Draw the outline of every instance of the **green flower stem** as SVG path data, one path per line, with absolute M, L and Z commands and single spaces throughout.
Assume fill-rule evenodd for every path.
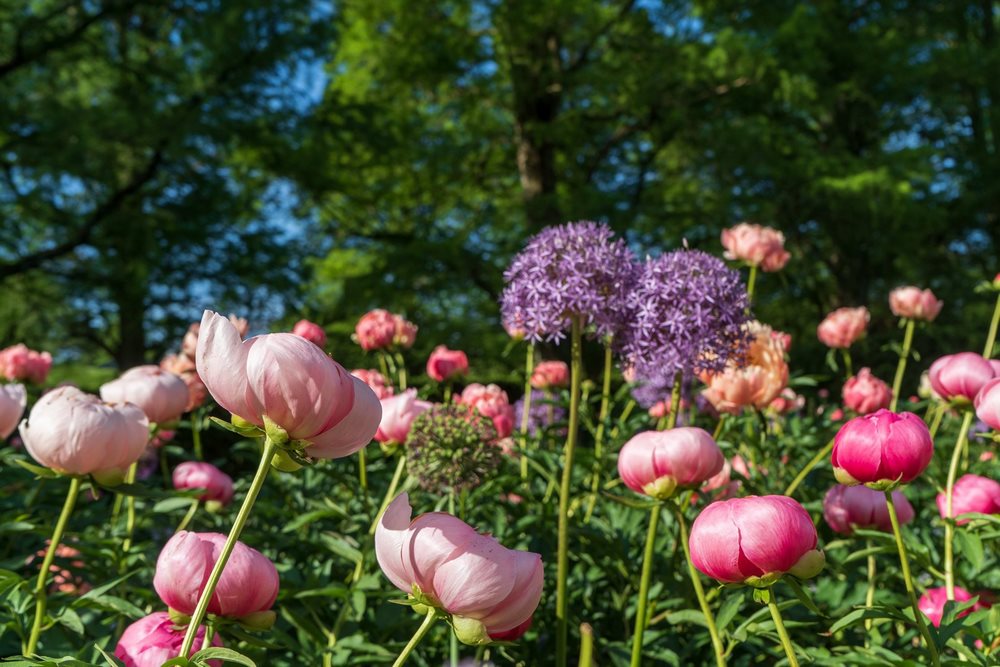
M 199 499 L 194 499 L 191 504 L 188 510 L 176 529 L 175 534 L 186 529 L 195 515 L 200 503 Z
M 135 513 L 135 497 L 130 495 L 125 498 L 126 510 L 126 534 L 122 544 L 122 550 L 123 556 L 127 554 L 131 548 L 136 516 Z M 124 481 L 128 484 L 134 484 L 137 474 L 137 470 L 138 462 L 133 462 L 128 470 Z
M 634 398 L 630 398 L 618 419 L 616 424 L 611 432 L 610 437 L 613 441 L 618 435 L 621 428 L 627 421 L 637 404 Z
M 749 274 L 747 282 L 747 311 L 749 311 L 752 304 L 756 280 L 758 269 L 757 265 L 750 265 L 749 270 Z
M 671 396 L 670 412 L 666 417 L 666 421 L 665 430 L 674 429 L 678 420 L 678 415 L 680 407 L 682 376 L 681 372 L 676 372 L 672 387 Z
M 189 414 L 190 421 L 194 454 L 197 461 L 204 461 L 201 436 L 202 414 L 201 408 L 197 408 Z
M 784 625 L 779 608 L 775 600 L 776 599 L 773 588 L 768 590 L 768 606 L 783 648 L 789 661 L 789 667 L 799 667 L 799 663 L 795 654 L 794 649 L 787 631 Z
M 907 319 L 906 324 L 902 349 L 900 353 L 892 389 L 892 399 L 890 405 L 889 410 L 895 412 L 900 393 L 901 385 L 907 363 L 910 353 L 915 323 L 913 319 Z
M 27 656 L 34 655 L 41 632 L 47 604 L 47 594 L 46 581 L 70 516 L 74 508 L 81 484 L 79 477 L 73 477 L 70 482 L 70 486 L 63 507 L 56 524 L 37 579 L 34 593 L 36 601 L 35 616 L 24 653 Z
M 712 436 L 713 440 L 718 440 L 722 433 L 726 422 L 727 413 L 722 413 L 719 417 L 719 419 L 717 423 Z
M 407 389 L 407 373 L 405 365 L 405 360 L 401 352 L 396 351 L 394 355 L 397 365 L 397 371 L 399 387 L 402 391 Z
M 963 419 L 951 459 L 948 472 L 945 492 L 946 496 L 945 529 L 944 545 L 945 559 L 944 568 L 947 600 L 955 600 L 955 586 L 953 546 L 955 522 L 952 517 L 953 513 L 954 487 L 958 470 L 960 457 L 974 413 L 971 409 L 967 409 L 964 414 Z
M 401 667 L 406 661 L 413 651 L 429 630 L 436 618 L 437 611 L 431 607 L 427 613 L 424 620 L 410 640 L 403 649 L 393 664 L 393 667 Z
M 378 350 L 377 354 L 380 370 L 383 376 L 387 381 L 391 381 L 391 376 L 389 372 L 385 357 L 385 354 L 383 350 Z
M 853 376 L 853 372 L 852 359 L 848 348 L 842 348 L 841 351 L 845 366 L 846 378 L 848 379 Z
M 940 403 L 935 406 L 933 418 L 929 428 L 930 436 L 932 440 L 934 439 L 944 416 L 947 411 L 947 405 L 943 403 Z
M 988 359 L 992 357 L 998 329 L 998 325 L 1000 325 L 1000 293 L 998 293 L 997 299 L 986 342 L 984 349 L 983 356 Z
M 201 594 L 186 631 L 183 643 L 178 655 L 185 657 L 189 656 L 197 631 L 205 616 L 209 602 L 221 577 L 223 570 L 248 519 L 252 508 L 271 468 L 271 461 L 277 449 L 276 444 L 269 438 L 265 437 L 263 450 L 260 463 L 220 554 L 210 574 L 204 589 Z
M 906 547 L 902 535 L 900 525 L 892 497 L 892 491 L 885 491 L 887 508 L 897 547 L 905 586 L 909 597 L 916 624 L 930 655 L 932 665 L 938 667 L 940 662 L 937 650 L 918 605 L 918 601 L 912 579 Z
M 527 346 L 525 364 L 525 376 L 523 398 L 522 414 L 520 427 L 521 439 L 521 447 L 522 451 L 520 463 L 520 471 L 522 480 L 528 480 L 528 463 L 526 454 L 528 437 L 527 435 L 529 423 L 532 394 L 531 378 L 534 370 L 534 343 L 529 342 Z
M 642 654 L 643 636 L 647 620 L 647 610 L 648 595 L 654 551 L 654 545 L 657 532 L 662 504 L 657 502 L 651 509 L 642 565 L 636 612 L 630 666 L 639 667 L 642 663 Z
M 874 553 L 871 553 L 872 543 L 870 539 L 866 539 L 866 551 L 869 551 L 867 558 L 867 583 L 865 603 L 865 607 L 869 609 L 873 606 L 876 587 L 877 561 Z M 872 625 L 873 619 L 869 618 L 865 620 L 866 632 L 870 632 Z M 870 637 L 866 635 L 865 642 L 866 648 L 870 643 Z
M 793 480 L 785 490 L 784 495 L 791 496 L 798 487 L 812 470 L 825 458 L 831 453 L 835 441 L 831 439 L 824 448 L 817 453 L 806 465 Z
M 580 655 L 578 663 L 578 667 L 593 667 L 593 662 L 592 658 L 593 650 L 593 628 L 587 623 L 581 623 L 580 628 L 581 642 Z
M 398 462 L 389 486 L 382 502 L 369 530 L 369 535 L 374 535 L 379 519 L 394 497 L 399 484 L 406 467 L 406 455 L 404 450 L 401 451 Z
M 358 468 L 359 484 L 361 488 L 367 504 L 368 490 L 367 467 L 366 458 L 366 453 L 363 447 L 358 453 Z
M 711 609 L 709 605 L 698 573 L 691 560 L 688 538 L 688 531 L 682 508 L 678 506 L 673 510 L 679 527 L 679 533 L 681 544 L 687 564 L 690 579 L 694 589 L 710 635 L 717 667 L 726 667 L 725 652 Z
M 602 392 L 597 427 L 595 432 L 594 459 L 591 482 L 591 490 L 584 522 L 588 523 L 595 507 L 603 472 L 603 438 L 605 430 L 605 424 L 608 418 L 610 399 L 610 387 L 612 371 L 612 350 L 610 344 L 606 344 L 605 349 Z
M 558 519 L 556 628 L 556 666 L 565 667 L 567 658 L 568 630 L 567 605 L 568 550 L 569 508 L 573 458 L 578 433 L 581 378 L 582 372 L 582 325 L 579 318 L 573 318 L 571 329 L 571 377 L 569 419 L 559 494 Z

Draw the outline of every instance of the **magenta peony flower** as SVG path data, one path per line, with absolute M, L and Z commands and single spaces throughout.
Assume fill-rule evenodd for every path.
M 164 662 L 177 657 L 182 647 L 185 630 L 176 626 L 167 613 L 162 611 L 153 613 L 134 622 L 125 629 L 115 649 L 114 655 L 124 663 L 125 667 L 160 667 Z M 198 629 L 194 643 L 190 651 L 189 656 L 200 650 L 205 638 L 205 627 L 201 625 Z M 224 646 L 221 639 L 217 633 L 210 642 L 212 646 Z M 221 660 L 210 660 L 206 663 L 215 667 L 221 667 Z
M 892 528 L 884 493 L 862 486 L 846 486 L 837 484 L 828 491 L 823 502 L 823 514 L 829 526 L 836 532 L 847 535 L 852 534 L 856 528 L 867 529 L 875 529 L 885 532 L 891 532 Z M 892 496 L 898 519 L 901 524 L 908 524 L 914 517 L 914 509 L 901 491 L 893 491 Z
M 953 489 L 951 518 L 967 513 L 1000 514 L 1000 482 L 981 476 L 967 473 L 956 481 Z M 946 493 L 939 493 L 936 498 L 937 505 L 942 518 L 948 518 Z M 963 525 L 969 521 L 960 519 L 956 524 Z
M 451 380 L 468 373 L 469 363 L 465 351 L 451 350 L 442 344 L 434 348 L 427 361 L 426 367 L 427 375 L 439 383 L 447 380 Z
M 186 461 L 175 467 L 172 477 L 173 487 L 178 490 L 205 490 L 204 494 L 198 498 L 203 501 L 216 501 L 224 506 L 230 503 L 234 494 L 233 481 L 228 475 L 215 466 L 209 463 L 190 461 Z
M 944 605 L 948 602 L 947 591 L 945 587 L 939 587 L 926 590 L 919 600 L 918 607 L 928 618 L 935 627 L 939 627 L 944 613 Z M 966 602 L 972 599 L 973 595 L 963 588 L 956 586 L 954 590 L 954 599 L 956 603 Z M 977 602 L 976 604 L 958 614 L 959 618 L 966 616 L 973 612 L 989 606 L 981 602 Z
M 831 460 L 837 480 L 846 485 L 864 484 L 881 490 L 912 481 L 926 468 L 933 455 L 933 445 L 927 425 L 918 416 L 908 412 L 894 413 L 887 410 L 880 410 L 875 413 L 852 419 L 842 426 L 835 437 Z

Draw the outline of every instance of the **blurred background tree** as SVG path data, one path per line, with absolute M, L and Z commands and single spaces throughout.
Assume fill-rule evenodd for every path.
M 439 342 L 469 349 L 483 376 L 501 376 L 497 354 L 506 344 L 496 305 L 506 262 L 530 234 L 549 224 L 584 218 L 607 220 L 643 255 L 687 244 L 718 254 L 720 230 L 746 218 L 784 230 L 793 259 L 783 272 L 765 276 L 759 286 L 760 318 L 795 335 L 794 367 L 819 372 L 823 359 L 814 326 L 833 306 L 866 304 L 873 312 L 872 334 L 858 355 L 887 378 L 895 359 L 883 346 L 899 338 L 886 302 L 889 289 L 908 282 L 935 289 L 946 308 L 919 347 L 925 355 L 980 347 L 992 304 L 971 292 L 976 282 L 994 276 L 999 241 L 997 2 L 740 1 L 655 2 L 588 0 L 262 2 L 174 3 L 82 2 L 7 2 L 0 11 L 0 273 L 5 297 L 0 305 L 0 340 L 66 351 L 87 362 L 130 366 L 171 346 L 204 306 L 248 314 L 255 329 L 287 327 L 302 315 L 317 320 L 334 336 L 333 353 L 351 366 L 364 362 L 346 338 L 358 316 L 377 305 L 402 312 L 421 325 L 415 360 Z

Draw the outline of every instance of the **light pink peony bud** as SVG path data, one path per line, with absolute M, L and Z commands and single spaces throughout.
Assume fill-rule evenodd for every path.
M 532 387 L 536 389 L 543 390 L 566 387 L 569 383 L 569 369 L 566 363 L 561 361 L 543 361 L 536 366 L 533 371 L 530 382 Z
M 974 352 L 963 352 L 938 358 L 929 368 L 929 380 L 933 391 L 947 401 L 972 402 L 982 387 L 996 375 L 996 370 L 989 360 Z
M 682 427 L 664 431 L 649 431 L 640 433 L 631 438 L 622 448 L 618 457 L 618 471 L 623 482 L 633 491 L 663 500 L 673 496 L 678 489 L 696 488 L 723 470 L 726 461 L 714 439 L 703 429 L 691 427 Z
M 427 362 L 426 369 L 428 376 L 438 382 L 449 380 L 468 373 L 469 365 L 467 357 L 463 351 L 451 350 L 443 345 L 439 345 L 432 352 Z
M 50 353 L 31 350 L 23 344 L 19 344 L 0 350 L 0 374 L 8 380 L 16 380 L 27 381 L 37 384 L 42 384 L 46 380 L 52 364 L 52 358 Z
M 846 349 L 863 336 L 866 330 L 870 317 L 868 310 L 864 306 L 855 308 L 839 308 L 828 315 L 817 328 L 817 335 L 820 341 L 832 349 Z
M 396 321 L 394 315 L 383 309 L 375 309 L 367 313 L 360 319 L 355 328 L 355 338 L 359 345 L 366 351 L 385 349 L 392 345 L 396 334 Z
M 327 339 L 325 331 L 317 324 L 305 319 L 301 319 L 293 327 L 292 333 L 306 339 L 315 344 L 322 349 L 325 347 Z
M 966 474 L 956 481 L 953 490 L 951 518 L 967 513 L 1000 514 L 1000 483 L 992 479 L 972 474 Z M 939 493 L 936 498 L 938 508 L 941 518 L 948 518 L 946 493 Z M 969 520 L 958 520 L 957 525 L 967 524 Z
M 163 547 L 157 560 L 153 585 L 161 600 L 170 608 L 183 614 L 192 615 L 202 591 L 226 541 L 226 536 L 218 533 L 200 533 L 181 531 L 174 534 Z M 254 549 L 238 541 L 235 546 L 208 605 L 208 613 L 231 618 L 239 618 L 271 609 L 278 595 L 279 581 L 277 570 L 269 559 Z
M 394 395 L 394 388 L 379 371 L 372 369 L 353 369 L 350 374 L 364 382 L 369 386 L 380 400 Z
M 721 471 L 706 481 L 700 488 L 701 492 L 710 494 L 714 491 L 719 491 L 713 495 L 715 500 L 719 500 L 737 495 L 742 485 L 742 480 L 731 478 L 734 471 L 746 479 L 750 478 L 751 472 L 745 459 L 737 454 L 725 462 Z
M 212 464 L 193 461 L 187 461 L 178 465 L 173 471 L 172 480 L 174 488 L 178 490 L 194 490 L 201 489 L 206 492 L 198 498 L 204 501 L 216 501 L 224 505 L 228 505 L 234 496 L 233 481 L 228 475 Z
M 177 657 L 182 647 L 186 629 L 177 627 L 166 612 L 155 612 L 136 621 L 127 627 L 119 640 L 114 653 L 115 657 L 122 661 L 126 667 L 159 667 L 169 660 Z M 202 625 L 198 630 L 195 640 L 188 657 L 200 650 L 204 642 L 206 630 Z M 215 634 L 211 642 L 213 646 L 222 647 L 223 643 L 219 635 Z M 206 662 L 213 667 L 221 667 L 221 660 L 210 660 Z
M 514 424 L 514 410 L 505 391 L 496 384 L 485 385 L 474 383 L 465 388 L 459 397 L 458 402 L 475 410 L 485 417 L 491 419 L 500 439 L 506 438 L 512 433 Z
M 894 413 L 887 410 L 880 410 L 874 413 L 852 419 L 842 426 L 835 437 L 831 460 L 837 480 L 846 485 L 865 484 L 881 490 L 899 483 L 909 483 L 924 471 L 933 456 L 933 443 L 927 426 L 919 416 L 908 412 Z
M 920 320 L 929 322 L 935 319 L 943 306 L 943 302 L 938 300 L 930 289 L 921 290 L 917 287 L 909 286 L 893 289 L 889 296 L 890 309 L 897 317 L 915 320 Z
M 837 484 L 828 491 L 823 502 L 823 513 L 827 523 L 835 532 L 847 535 L 852 534 L 856 528 L 878 530 L 890 533 L 892 529 L 884 493 L 862 486 L 846 486 Z M 893 502 L 900 524 L 908 524 L 914 517 L 914 509 L 901 491 L 892 491 Z
M 417 325 L 407 320 L 400 315 L 393 315 L 395 327 L 395 332 L 393 338 L 393 345 L 398 348 L 403 349 L 408 349 L 412 347 L 415 341 L 418 330 Z
M 216 401 L 229 412 L 259 427 L 265 427 L 265 420 L 285 431 L 291 439 L 312 443 L 304 450 L 307 455 L 318 458 L 338 458 L 352 454 L 368 444 L 377 429 L 382 409 L 374 393 L 364 382 L 350 374 L 315 345 L 298 336 L 288 333 L 266 334 L 241 342 L 237 331 L 228 320 L 210 311 L 205 311 L 198 345 L 197 364 L 200 376 Z
M 786 264 L 790 256 L 784 248 L 784 237 L 781 232 L 772 228 L 750 223 L 741 223 L 731 228 L 723 230 L 720 240 L 725 249 L 724 257 L 731 260 L 740 260 L 751 266 L 759 266 L 764 272 L 773 272 L 782 269 Z
M 939 627 L 944 613 L 944 608 L 948 600 L 947 587 L 939 587 L 926 590 L 919 600 L 918 607 L 921 612 L 927 616 L 933 626 Z M 974 596 L 962 587 L 954 586 L 954 601 L 958 603 L 970 601 Z M 977 610 L 986 608 L 990 606 L 981 601 L 957 614 L 958 618 L 966 616 Z
M 975 398 L 974 403 L 977 417 L 993 429 L 1000 431 L 1000 373 L 998 376 L 984 384 Z
M 415 389 L 409 389 L 398 395 L 386 398 L 381 400 L 382 412 L 381 420 L 374 439 L 381 443 L 392 443 L 405 444 L 413 420 L 419 415 L 432 407 L 432 403 L 417 399 L 417 393 Z
M 750 496 L 714 502 L 702 511 L 692 525 L 690 537 L 691 563 L 702 573 L 723 583 L 743 583 L 757 587 L 770 585 L 787 573 L 803 579 L 812 577 L 819 573 L 825 562 L 823 552 L 817 549 L 817 533 L 809 514 L 796 500 L 783 496 Z
M 175 421 L 184 413 L 189 399 L 188 387 L 180 377 L 162 369 L 155 365 L 143 365 L 128 370 L 115 380 L 104 384 L 100 388 L 101 399 L 107 402 L 130 402 L 141 408 L 151 423 L 164 424 Z
M 886 383 L 873 375 L 868 367 L 864 367 L 856 375 L 848 379 L 843 386 L 842 395 L 845 406 L 861 415 L 869 414 L 878 410 L 888 408 L 892 399 L 892 390 Z
M 113 404 L 102 403 L 98 397 L 83 392 L 73 386 L 63 386 L 46 393 L 36 403 L 29 416 L 20 426 L 20 434 L 27 450 L 38 463 L 61 473 L 76 475 L 96 474 L 102 477 L 105 472 L 111 475 L 123 472 L 144 453 L 148 439 L 148 419 L 139 407 L 129 403 Z
M 24 386 L 20 384 L 6 384 L 0 386 L 0 440 L 5 440 L 17 427 L 26 407 L 27 394 Z
M 401 592 L 418 594 L 420 599 L 451 614 L 457 632 L 464 642 L 472 635 L 482 642 L 514 631 L 531 618 L 540 600 L 543 584 L 542 558 L 536 553 L 507 549 L 490 536 L 477 533 L 475 529 L 453 516 L 438 512 L 423 514 L 411 520 L 412 511 L 407 494 L 402 493 L 388 506 L 377 526 L 375 537 L 376 556 L 383 573 Z

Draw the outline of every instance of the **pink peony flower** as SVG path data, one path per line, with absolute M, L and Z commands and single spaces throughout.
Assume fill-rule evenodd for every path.
M 23 344 L 18 344 L 13 346 L 0 350 L 0 374 L 8 380 L 28 381 L 37 384 L 41 384 L 45 382 L 52 365 L 52 358 L 50 353 L 33 351 Z
M 369 386 L 380 400 L 394 395 L 394 388 L 379 371 L 372 369 L 353 369 L 350 374 L 364 382 Z
M 835 437 L 831 460 L 837 480 L 846 485 L 865 484 L 883 489 L 899 483 L 908 483 L 917 477 L 927 466 L 933 455 L 933 445 L 928 428 L 922 419 L 916 415 L 908 412 L 894 413 L 887 410 L 880 410 L 874 413 L 852 419 L 842 426 Z
M 741 223 L 731 228 L 723 230 L 721 240 L 725 250 L 724 256 L 731 260 L 740 260 L 751 266 L 759 266 L 764 272 L 773 272 L 782 269 L 786 264 L 790 256 L 784 248 L 784 237 L 781 232 L 772 228 L 750 223 Z
M 296 335 L 287 333 L 266 334 L 241 342 L 238 333 L 229 321 L 210 311 L 206 311 L 203 318 L 197 353 L 197 366 L 203 381 L 219 405 L 241 419 L 262 428 L 267 422 L 285 431 L 290 439 L 308 442 L 305 453 L 315 458 L 338 458 L 352 454 L 368 444 L 377 429 L 381 414 L 381 406 L 373 391 L 364 382 L 350 374 L 315 345 Z
M 723 583 L 743 583 L 755 586 L 769 586 L 786 573 L 805 579 L 817 575 L 825 563 L 823 552 L 817 549 L 817 533 L 809 514 L 796 500 L 783 496 L 750 496 L 714 502 L 699 514 L 691 527 L 690 546 L 692 564 L 702 573 Z
M 381 443 L 392 443 L 405 444 L 413 420 L 419 415 L 432 407 L 432 403 L 417 399 L 417 393 L 415 389 L 409 389 L 398 395 L 382 399 L 382 414 L 381 421 L 374 439 Z
M 207 397 L 207 389 L 197 372 L 194 358 L 181 354 L 179 355 L 168 355 L 161 360 L 160 367 L 164 370 L 180 377 L 187 387 L 188 397 L 184 412 L 189 412 L 202 405 Z
M 788 414 L 802 409 L 805 405 L 805 397 L 798 395 L 790 388 L 785 387 L 777 398 L 771 401 L 769 405 L 769 409 L 778 414 Z
M 173 610 L 189 615 L 193 612 L 226 540 L 226 536 L 218 533 L 200 533 L 181 531 L 172 536 L 163 547 L 157 560 L 153 586 L 162 601 Z M 208 613 L 238 619 L 253 614 L 270 610 L 276 600 L 279 589 L 278 573 L 272 562 L 256 550 L 237 541 L 208 605 Z
M 622 448 L 618 457 L 618 472 L 623 482 L 633 491 L 660 499 L 670 498 L 679 489 L 696 488 L 722 471 L 725 464 L 725 458 L 713 438 L 703 429 L 691 427 L 681 427 L 665 431 L 649 431 L 640 433 L 631 438 Z
M 101 477 L 117 477 L 142 455 L 148 442 L 148 419 L 139 407 L 129 403 L 105 404 L 97 397 L 70 386 L 63 386 L 46 393 L 36 403 L 29 416 L 20 426 L 20 433 L 27 450 L 39 464 L 65 474 L 81 475 L 94 474 Z
M 383 309 L 375 309 L 367 313 L 360 319 L 355 328 L 355 338 L 359 345 L 366 351 L 385 349 L 393 344 L 396 333 L 396 321 L 394 315 Z
M 100 388 L 101 399 L 107 402 L 130 402 L 141 408 L 151 423 L 164 424 L 175 421 L 184 413 L 189 399 L 188 387 L 180 377 L 155 365 L 143 365 L 128 370 L 115 380 L 104 384 Z
M 889 296 L 890 309 L 897 317 L 915 320 L 920 320 L 929 322 L 935 319 L 943 306 L 943 302 L 938 300 L 930 289 L 921 290 L 917 287 L 909 286 L 893 289 Z
M 996 375 L 996 370 L 990 361 L 973 352 L 963 352 L 938 358 L 931 366 L 929 372 L 929 380 L 933 391 L 947 401 L 972 402 L 982 387 Z
M 967 513 L 1000 514 L 1000 482 L 981 476 L 967 473 L 956 481 L 953 490 L 951 518 Z M 936 498 L 937 505 L 942 518 L 948 518 L 946 493 L 939 493 Z M 957 520 L 958 525 L 966 524 L 969 520 Z
M 709 494 L 714 491 L 718 491 L 714 496 L 715 501 L 730 497 L 735 497 L 742 485 L 742 480 L 732 480 L 733 470 L 747 480 L 751 477 L 751 470 L 743 457 L 737 454 L 725 462 L 721 471 L 703 483 L 700 490 L 702 493 Z
M 1000 373 L 997 376 L 985 383 L 977 394 L 974 400 L 974 405 L 977 417 L 993 429 L 1000 431 Z
M 203 501 L 217 501 L 224 506 L 230 503 L 234 495 L 233 482 L 229 475 L 210 463 L 191 461 L 186 461 L 175 467 L 172 477 L 173 487 L 178 490 L 202 489 L 206 492 L 198 498 Z
M 939 587 L 926 590 L 919 600 L 918 607 L 921 612 L 927 616 L 933 626 L 939 627 L 944 613 L 944 608 L 948 600 L 946 587 Z M 954 590 L 955 603 L 967 602 L 972 599 L 973 595 L 963 588 L 956 586 Z M 960 618 L 966 616 L 975 611 L 989 607 L 989 605 L 979 601 L 971 607 L 960 612 L 956 617 Z
M 699 376 L 708 386 L 702 393 L 719 412 L 737 414 L 745 407 L 753 406 L 763 410 L 786 388 L 790 371 L 784 357 L 784 349 L 780 340 L 772 337 L 772 328 L 754 321 L 749 327 L 754 339 L 750 346 L 745 363 L 730 363 L 722 373 L 706 373 Z
M 25 387 L 20 384 L 5 384 L 0 386 L 0 440 L 5 440 L 17 427 L 25 410 L 27 397 Z
M 438 382 L 443 382 L 468 373 L 469 365 L 465 352 L 449 349 L 443 345 L 439 345 L 432 352 L 427 362 L 426 369 L 428 376 Z
M 159 667 L 169 660 L 177 657 L 182 647 L 186 629 L 177 627 L 166 612 L 161 611 L 153 613 L 134 622 L 125 629 L 115 649 L 114 655 L 124 663 L 125 667 Z M 201 625 L 198 629 L 194 643 L 190 651 L 189 656 L 200 650 L 205 638 L 205 627 Z M 221 639 L 216 633 L 210 643 L 214 646 L 224 646 Z M 213 667 L 221 667 L 221 660 L 210 660 L 206 662 Z
M 301 319 L 293 327 L 292 333 L 306 339 L 315 344 L 322 349 L 325 347 L 327 339 L 326 334 L 322 327 L 317 324 L 305 319 Z
M 470 407 L 483 416 L 491 419 L 497 432 L 499 440 L 505 438 L 512 434 L 514 423 L 514 410 L 505 391 L 495 384 L 485 385 L 474 383 L 465 388 L 458 399 L 459 403 Z
M 485 643 L 514 631 L 531 618 L 540 600 L 543 583 L 542 559 L 538 554 L 504 548 L 492 536 L 478 534 L 475 529 L 453 516 L 437 512 L 421 515 L 411 520 L 412 509 L 404 492 L 388 506 L 377 526 L 375 537 L 376 556 L 383 573 L 398 589 L 450 614 L 457 634 L 464 643 Z
M 863 336 L 871 316 L 865 306 L 856 308 L 839 308 L 828 315 L 817 328 L 817 335 L 820 341 L 832 349 L 846 349 Z
M 842 395 L 845 406 L 861 415 L 869 414 L 878 410 L 888 408 L 892 399 L 892 390 L 886 383 L 873 375 L 868 367 L 861 369 L 858 373 L 847 380 L 843 386 Z
M 867 529 L 875 529 L 889 533 L 892 529 L 884 493 L 862 486 L 846 486 L 837 484 L 828 491 L 823 502 L 823 514 L 827 523 L 835 532 L 847 535 L 852 534 L 856 528 Z M 892 491 L 893 502 L 900 524 L 908 524 L 914 517 L 914 509 L 901 491 Z
M 393 315 L 395 326 L 395 332 L 393 338 L 393 345 L 398 348 L 403 349 L 408 349 L 412 347 L 415 341 L 418 330 L 417 325 L 407 320 L 400 315 Z
M 533 371 L 530 382 L 533 388 L 541 390 L 548 390 L 556 388 L 562 388 L 569 385 L 569 369 L 567 363 L 560 361 L 543 361 L 536 366 Z

